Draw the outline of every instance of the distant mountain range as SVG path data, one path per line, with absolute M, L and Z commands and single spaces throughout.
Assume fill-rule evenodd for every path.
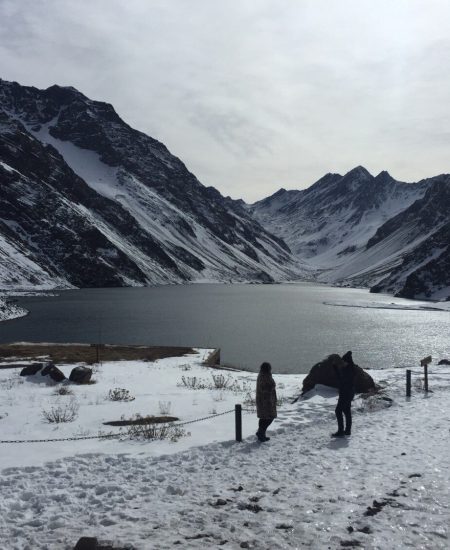
M 396 182 L 386 171 L 375 177 L 359 166 L 343 176 L 329 173 L 307 189 L 280 192 L 251 205 L 222 196 L 215 188 L 203 186 L 163 144 L 125 124 L 109 104 L 90 100 L 74 88 L 55 86 L 42 90 L 0 80 L 0 289 L 122 286 L 212 281 L 235 282 L 267 282 L 310 279 L 343 285 L 369 287 L 375 292 L 387 292 L 406 297 L 441 299 L 450 298 L 450 175 L 443 175 L 413 183 Z
M 284 239 L 297 257 L 307 260 L 316 271 L 316 277 L 320 281 L 344 285 L 370 287 L 373 292 L 386 292 L 405 297 L 444 299 L 450 297 L 450 175 L 446 174 L 409 184 L 394 180 L 386 171 L 375 177 L 362 167 L 357 167 L 344 175 L 328 174 L 307 189 L 296 191 L 280 190 L 273 195 L 250 206 L 249 210 L 266 228 Z

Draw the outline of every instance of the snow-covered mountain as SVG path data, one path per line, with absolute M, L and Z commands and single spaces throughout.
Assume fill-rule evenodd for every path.
M 317 269 L 317 280 L 355 286 L 370 286 L 374 292 L 383 291 L 410 298 L 447 298 L 450 294 L 449 247 L 450 175 L 443 175 L 413 183 L 398 182 L 385 171 L 375 177 L 360 166 L 343 175 L 329 173 L 307 189 L 290 191 L 282 189 L 273 195 L 250 206 L 249 210 L 268 229 L 284 239 L 299 258 L 306 260 Z
M 203 186 L 164 145 L 127 125 L 116 113 L 111 105 L 91 100 L 73 88 L 55 86 L 42 90 L 0 80 L 0 257 L 0 288 L 70 286 L 114 286 L 210 280 L 215 281 L 260 281 L 285 280 L 298 277 L 302 272 L 285 242 L 264 229 L 239 202 L 224 198 L 215 188 Z

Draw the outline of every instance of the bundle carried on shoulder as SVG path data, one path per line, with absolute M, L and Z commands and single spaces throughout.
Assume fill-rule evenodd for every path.
M 351 358 L 351 352 L 347 352 L 342 358 L 337 354 L 330 355 L 322 361 L 313 366 L 303 382 L 302 395 L 314 388 L 316 384 L 320 384 L 335 388 L 339 388 L 339 380 L 337 374 L 336 369 L 342 369 L 346 363 L 345 359 Z M 365 393 L 370 391 L 376 389 L 375 383 L 371 376 L 359 366 L 353 363 L 354 374 L 354 388 L 356 393 Z

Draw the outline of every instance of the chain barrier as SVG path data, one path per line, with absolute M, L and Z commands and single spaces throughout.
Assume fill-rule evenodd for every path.
M 64 438 L 31 439 L 17 440 L 0 440 L 0 444 L 17 443 L 34 443 L 53 442 L 76 441 L 82 440 L 105 439 L 110 439 L 119 438 L 125 434 L 121 432 L 116 434 L 109 434 L 93 436 L 76 436 Z M 170 424 L 171 427 L 185 426 L 186 425 L 195 423 L 232 413 L 235 409 L 233 409 L 220 413 L 211 415 L 197 419 L 189 421 L 177 423 Z
M 194 423 L 221 416 L 234 412 L 234 409 L 229 410 L 221 413 L 213 414 L 208 416 L 193 420 L 184 422 L 171 424 L 171 426 L 183 426 Z

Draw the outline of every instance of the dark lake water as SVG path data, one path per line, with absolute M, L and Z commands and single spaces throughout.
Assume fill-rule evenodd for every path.
M 90 289 L 63 292 L 57 297 L 41 296 L 19 298 L 19 303 L 31 312 L 26 318 L 0 323 L 0 342 L 26 341 L 110 343 L 209 347 L 221 347 L 222 362 L 255 371 L 263 360 L 271 362 L 275 372 L 307 372 L 312 365 L 331 353 L 343 353 L 352 349 L 355 362 L 368 369 L 418 364 L 419 359 L 430 354 L 437 358 L 450 357 L 450 312 L 416 311 L 332 306 L 323 302 L 337 301 L 356 306 L 369 302 L 415 304 L 408 301 L 381 295 L 371 295 L 366 290 L 336 288 L 307 283 L 272 285 L 233 285 L 205 284 L 143 288 Z

